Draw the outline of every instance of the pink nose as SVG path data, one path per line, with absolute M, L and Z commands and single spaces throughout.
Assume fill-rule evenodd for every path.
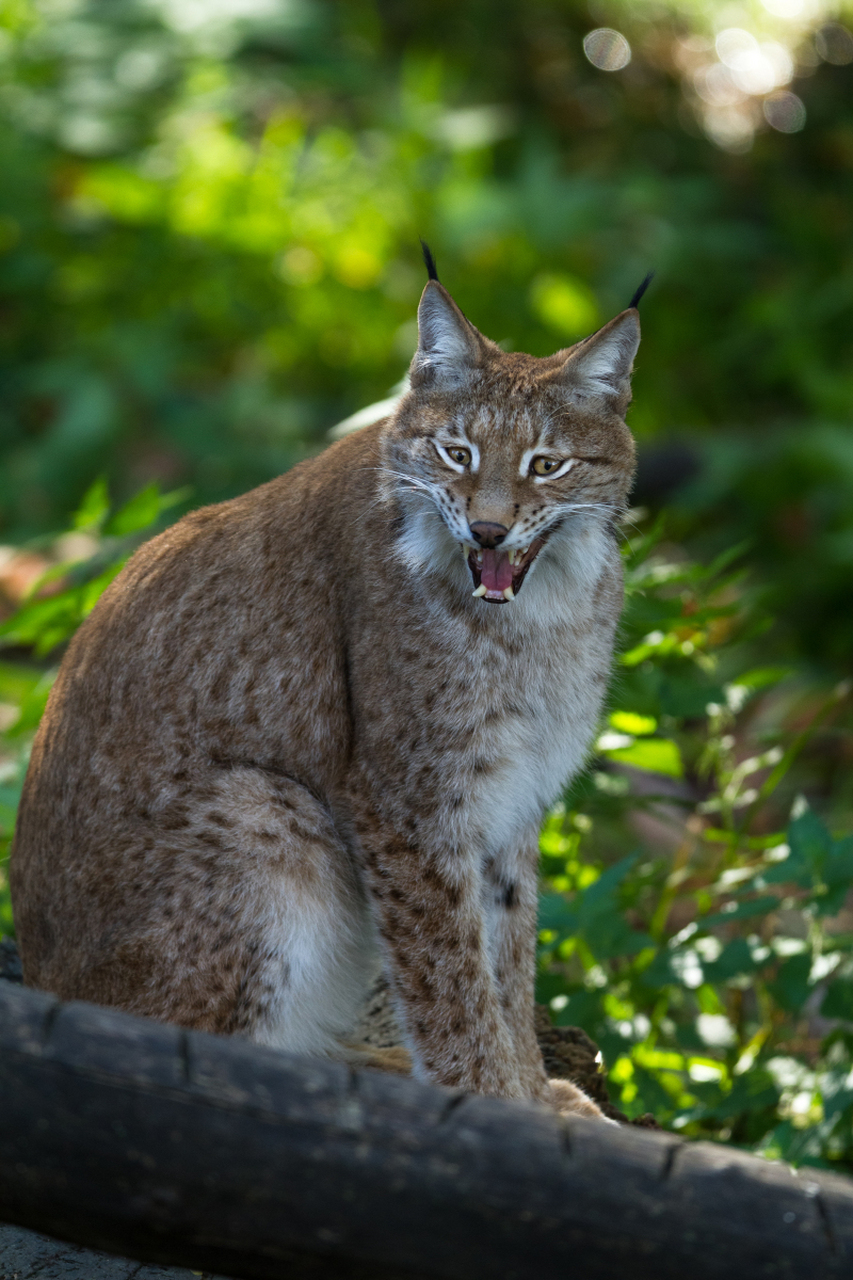
M 471 535 L 480 546 L 491 549 L 496 547 L 502 543 L 508 532 L 508 528 L 500 523 L 482 522 L 473 522 L 470 526 Z

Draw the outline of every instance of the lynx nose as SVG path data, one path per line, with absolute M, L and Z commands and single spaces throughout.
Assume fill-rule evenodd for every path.
M 500 545 L 504 540 L 508 532 L 507 527 L 498 523 L 479 521 L 470 524 L 470 531 L 472 536 L 479 545 L 488 549 L 492 549 Z

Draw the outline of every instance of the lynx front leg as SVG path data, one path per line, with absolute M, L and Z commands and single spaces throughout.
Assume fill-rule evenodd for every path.
M 481 903 L 480 873 L 473 857 L 452 849 L 443 858 L 414 847 L 395 832 L 374 828 L 364 831 L 361 838 L 365 875 L 387 957 L 389 973 L 412 1054 L 415 1076 L 493 1096 L 548 1100 L 548 1086 L 543 1072 L 539 1089 L 531 1089 L 530 1073 L 519 1068 L 515 1043 L 505 1019 L 491 965 Z
M 528 1096 L 540 1097 L 562 1114 L 576 1114 L 605 1119 L 598 1106 L 574 1084 L 565 1080 L 548 1081 L 535 1033 L 534 1018 L 535 961 L 538 901 L 538 846 L 532 842 L 518 854 L 489 858 L 485 862 L 483 887 L 488 925 L 491 957 L 503 1011 L 514 1042 L 516 1055 L 528 1088 Z
M 547 1089 L 546 1075 L 534 1028 L 535 957 L 538 903 L 538 847 L 534 841 L 519 851 L 485 859 L 482 887 L 491 961 L 501 1004 L 517 1057 L 530 1096 L 541 1096 Z

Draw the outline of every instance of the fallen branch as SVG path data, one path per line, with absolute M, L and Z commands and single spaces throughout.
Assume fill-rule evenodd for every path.
M 802 1175 L 726 1148 L 687 1144 L 669 1135 L 575 1119 L 565 1122 L 536 1107 L 491 1100 L 369 1072 L 351 1073 L 337 1064 L 294 1058 L 241 1041 L 194 1033 L 84 1004 L 63 1005 L 49 996 L 0 982 L 0 1218 L 66 1239 L 162 1263 L 178 1263 L 251 1280 L 346 1277 L 356 1280 L 532 1280 L 668 1280 L 833 1279 L 850 1276 L 853 1263 L 853 1183 L 809 1170 Z

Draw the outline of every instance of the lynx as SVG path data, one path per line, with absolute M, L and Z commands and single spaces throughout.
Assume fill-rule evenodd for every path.
M 195 511 L 138 550 L 69 645 L 37 736 L 23 794 L 10 874 L 26 983 L 48 991 L 299 1053 L 362 1060 L 349 1039 L 368 986 L 381 967 L 389 980 L 408 1055 L 387 1065 L 447 1086 L 599 1116 L 598 1107 L 575 1087 L 546 1077 L 533 1023 L 537 888 L 537 833 L 544 813 L 585 760 L 602 702 L 623 595 L 615 527 L 632 482 L 635 448 L 624 420 L 640 330 L 636 302 L 590 337 L 545 359 L 503 351 L 471 325 L 440 282 L 427 250 L 429 276 L 418 309 L 419 338 L 407 390 L 394 413 L 243 497 Z

